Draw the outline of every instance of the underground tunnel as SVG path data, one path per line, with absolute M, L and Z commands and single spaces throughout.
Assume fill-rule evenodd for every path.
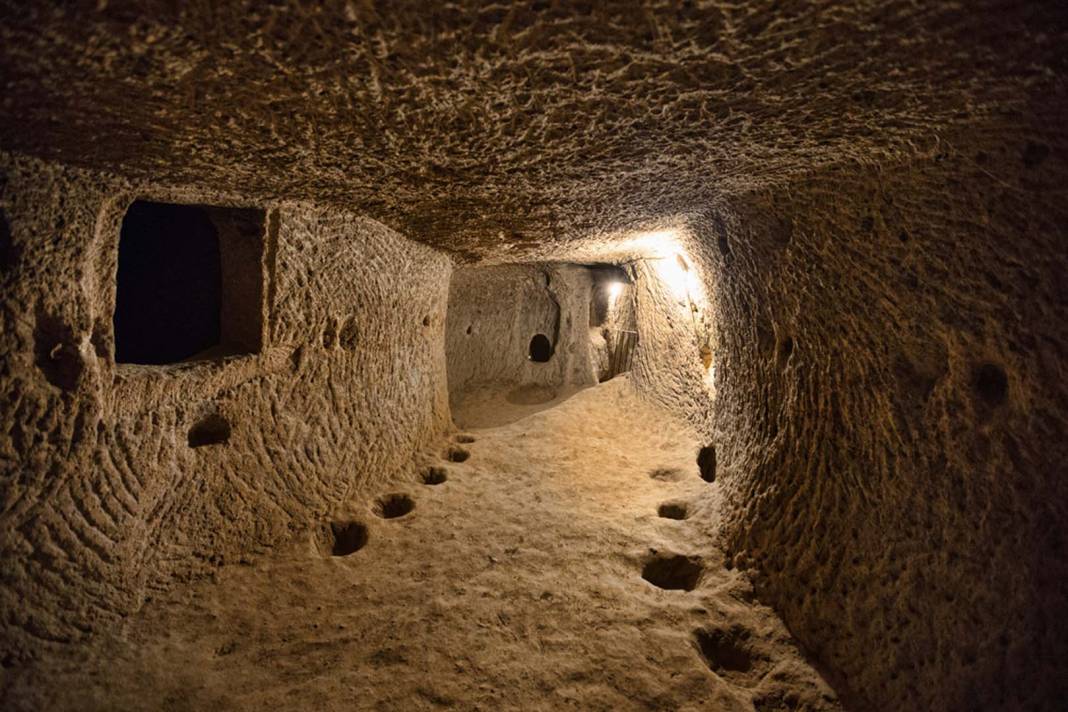
M 776 711 L 1061 710 L 1068 698 L 1068 326 L 1068 11 L 1058 3 L 979 0 L 537 2 L 19 2 L 0 0 L 0 634 L 0 707 L 12 710 L 679 710 Z

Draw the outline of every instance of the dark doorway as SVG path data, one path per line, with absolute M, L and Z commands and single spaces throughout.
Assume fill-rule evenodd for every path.
M 529 359 L 536 362 L 547 362 L 551 357 L 553 352 L 552 345 L 548 338 L 543 334 L 537 334 L 532 339 L 529 345 Z
M 207 357 L 260 351 L 260 341 L 264 212 L 257 210 L 137 201 L 130 206 L 124 218 L 120 235 L 114 319 L 115 362 L 156 365 L 186 361 L 196 356 Z
M 128 209 L 122 225 L 119 248 L 116 301 L 114 318 L 116 363 L 165 364 L 183 360 L 220 343 L 221 285 L 221 262 L 217 230 L 203 207 L 138 201 Z

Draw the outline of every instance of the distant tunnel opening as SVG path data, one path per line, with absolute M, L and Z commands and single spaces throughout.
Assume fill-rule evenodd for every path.
M 629 369 L 636 335 L 622 334 L 618 316 L 626 311 L 626 326 L 632 329 L 633 313 L 618 307 L 628 300 L 623 292 L 628 285 L 625 271 L 614 265 L 589 265 L 570 263 L 530 263 L 522 264 L 462 268 L 452 272 L 446 321 L 446 356 L 450 402 L 454 420 L 461 427 L 483 427 L 505 424 L 559 404 L 579 391 Z

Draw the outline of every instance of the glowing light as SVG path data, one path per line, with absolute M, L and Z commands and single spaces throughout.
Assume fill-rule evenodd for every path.
M 699 280 L 681 252 L 676 252 L 671 256 L 657 260 L 653 263 L 660 279 L 670 288 L 676 299 L 683 303 L 690 302 L 696 305 L 701 301 L 702 290 Z
M 635 255 L 650 259 L 668 257 L 678 250 L 680 235 L 678 230 L 669 229 L 656 231 L 631 233 L 619 240 L 613 242 L 614 251 L 625 254 Z
M 607 285 L 607 292 L 610 305 L 614 303 L 622 291 L 624 285 L 620 282 L 612 282 Z
M 715 381 L 716 369 L 715 365 L 711 365 L 705 373 L 704 380 L 705 386 L 711 390 L 715 390 Z

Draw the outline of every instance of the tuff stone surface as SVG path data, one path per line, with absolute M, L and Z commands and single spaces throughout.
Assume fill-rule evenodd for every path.
M 598 353 L 591 343 L 590 321 L 593 281 L 592 271 L 575 264 L 535 264 L 457 268 L 450 283 L 444 359 L 447 363 L 450 404 L 454 420 L 460 427 L 484 427 L 514 421 L 598 382 Z M 540 336 L 549 343 L 548 360 L 536 361 L 532 352 L 533 338 Z
M 481 386 L 587 386 L 597 382 L 590 356 L 588 327 L 591 299 L 591 276 L 584 267 L 552 264 L 462 268 L 455 271 L 450 286 L 446 339 L 450 396 L 454 398 Z M 550 359 L 540 363 L 529 359 L 529 344 L 536 334 L 546 335 L 552 347 Z
M 998 141 L 956 145 L 948 154 L 868 171 L 827 170 L 782 190 L 755 191 L 708 212 L 707 219 L 689 225 L 715 303 L 717 330 L 715 402 L 712 412 L 700 401 L 694 366 L 678 365 L 671 350 L 643 349 L 635 382 L 657 401 L 680 403 L 716 447 L 724 522 L 714 524 L 735 564 L 755 574 L 759 595 L 768 597 L 833 680 L 846 703 L 859 709 L 1045 709 L 1064 698 L 1068 605 L 1068 566 L 1062 525 L 1068 518 L 1064 465 L 1068 440 L 1065 385 L 1068 252 L 1063 136 L 1020 133 Z M 638 298 L 644 345 L 655 339 L 695 352 L 695 336 L 672 325 L 671 305 Z M 638 271 L 638 296 L 666 293 L 655 272 Z
M 935 148 L 949 127 L 984 126 L 995 132 L 1035 112 L 1035 100 L 1064 89 L 1066 15 L 1056 3 L 980 2 L 680 2 L 673 0 L 574 3 L 392 2 L 255 2 L 199 3 L 91 1 L 53 5 L 6 0 L 0 8 L 0 73 L 4 78 L 0 125 L 5 147 L 146 178 L 284 198 L 333 203 L 379 219 L 405 234 L 471 258 L 496 253 L 525 260 L 597 232 L 627 229 L 703 207 L 710 198 L 764 185 L 787 183 L 809 170 L 831 164 L 874 165 Z
M 0 596 L 5 656 L 11 661 L 55 642 L 74 641 L 136 609 L 147 589 L 281 540 L 317 522 L 341 502 L 409 467 L 418 450 L 433 442 L 450 423 L 442 347 L 450 263 L 433 249 L 410 242 L 372 220 L 302 202 L 252 203 L 268 209 L 273 224 L 266 266 L 268 337 L 260 354 L 224 360 L 151 367 L 114 364 L 111 332 L 118 230 L 125 207 L 137 197 L 248 206 L 245 198 L 147 184 L 3 155 L 4 187 L 0 199 L 18 259 L 3 272 L 0 391 L 3 395 L 0 447 L 0 546 L 5 564 Z
M 59 160 L 46 164 L 4 154 L 0 230 L 2 300 L 3 478 L 4 632 L 17 655 L 47 640 L 70 640 L 134 607 L 148 581 L 196 567 L 197 557 L 268 541 L 390 470 L 447 422 L 443 332 L 448 261 L 360 215 L 370 216 L 465 261 L 617 261 L 629 263 L 640 342 L 633 381 L 645 396 L 687 415 L 717 452 L 716 479 L 691 521 L 713 530 L 831 677 L 846 703 L 860 709 L 1012 709 L 1052 706 L 1064 698 L 1065 620 L 1065 335 L 1066 13 L 1057 3 L 931 2 L 762 2 L 448 4 L 298 3 L 2 3 L 0 130 L 3 149 Z M 262 355 L 217 367 L 200 365 L 150 377 L 110 365 L 108 280 L 123 201 L 144 193 L 270 206 L 279 222 L 268 343 Z M 646 234 L 674 234 L 705 296 L 694 322 L 655 267 Z M 188 428 L 216 415 L 232 425 L 227 444 L 188 449 Z M 704 339 L 714 348 L 712 379 L 698 358 Z

